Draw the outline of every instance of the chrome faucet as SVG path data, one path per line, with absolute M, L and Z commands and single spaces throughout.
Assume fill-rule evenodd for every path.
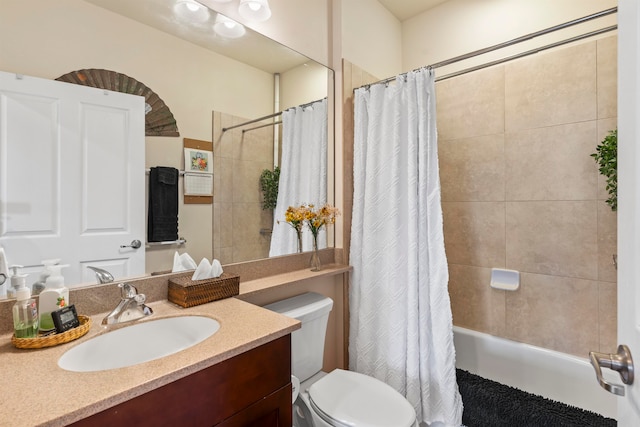
M 99 284 L 103 284 L 110 283 L 114 281 L 114 278 L 112 274 L 105 270 L 100 268 L 91 266 L 86 267 L 94 271 Z
M 121 290 L 121 300 L 116 308 L 103 319 L 102 325 L 111 325 L 136 320 L 149 315 L 154 314 L 151 308 L 144 304 L 146 297 L 144 294 L 138 294 L 136 289 L 133 285 L 126 283 L 121 283 L 117 285 Z

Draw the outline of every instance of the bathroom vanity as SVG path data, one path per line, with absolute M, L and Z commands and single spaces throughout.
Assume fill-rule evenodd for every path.
M 298 321 L 259 307 L 277 299 L 309 291 L 328 292 L 338 304 L 343 291 L 343 276 L 351 270 L 349 266 L 327 263 L 321 272 L 310 272 L 308 268 L 296 269 L 287 265 L 287 271 L 258 277 L 249 270 L 240 271 L 241 276 L 250 278 L 241 282 L 239 296 L 184 309 L 166 300 L 168 280 L 166 276 L 151 277 L 132 282 L 153 301 L 148 304 L 155 314 L 134 323 L 179 316 L 207 316 L 219 322 L 220 328 L 211 336 L 198 344 L 174 354 L 136 365 L 96 372 L 72 372 L 61 369 L 57 362 L 66 351 L 105 332 L 100 322 L 119 300 L 119 289 L 111 284 L 78 291 L 71 296 L 81 314 L 90 315 L 93 324 L 88 334 L 72 342 L 44 349 L 30 350 L 17 349 L 11 344 L 11 332 L 0 330 L 0 376 L 4 384 L 0 391 L 0 426 L 139 425 L 239 426 L 291 426 L 291 367 L 290 334 L 301 326 Z M 340 358 L 342 354 L 344 307 L 336 307 L 333 312 L 336 317 L 331 339 L 338 345 L 326 360 L 328 371 L 344 365 Z M 5 301 L 1 315 L 9 313 L 12 301 Z M 256 270 L 263 274 L 270 269 L 259 266 Z M 306 264 L 309 256 L 301 254 L 300 258 Z M 37 405 L 29 404 L 35 397 Z
M 151 303 L 155 319 L 166 317 L 192 315 L 212 317 L 220 323 L 220 329 L 212 336 L 200 343 L 177 353 L 137 365 L 104 371 L 90 372 L 70 372 L 57 366 L 58 358 L 68 349 L 103 332 L 100 323 L 104 314 L 92 316 L 93 326 L 87 335 L 71 343 L 38 350 L 23 350 L 12 347 L 9 334 L 3 335 L 0 344 L 0 376 L 3 380 L 3 390 L 0 394 L 0 426 L 61 426 L 65 425 L 92 426 L 108 425 L 271 426 L 291 425 L 290 333 L 299 327 L 299 322 L 237 299 L 230 298 L 185 309 L 165 301 Z M 35 395 L 40 404 L 31 405 Z

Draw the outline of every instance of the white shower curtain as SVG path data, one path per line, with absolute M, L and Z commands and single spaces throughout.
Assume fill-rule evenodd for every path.
M 319 207 L 327 202 L 327 102 L 326 98 L 308 106 L 291 108 L 282 113 L 282 147 L 278 196 L 274 216 L 269 256 L 275 256 L 295 253 L 297 249 L 297 237 L 295 231 L 285 220 L 285 213 L 288 207 L 311 203 Z M 303 233 L 303 250 L 308 251 L 312 249 L 312 239 L 311 234 L 305 226 Z M 324 226 L 318 237 L 318 248 L 326 247 L 326 231 Z
M 414 407 L 419 420 L 430 424 L 436 422 L 449 426 L 460 426 L 462 421 L 462 402 L 456 382 L 455 357 L 448 285 L 448 270 L 444 246 L 437 151 L 434 76 L 431 70 L 425 69 L 397 77 L 394 85 L 379 84 L 355 90 L 354 192 L 350 260 L 353 270 L 350 289 L 350 369 L 375 377 L 389 384 L 405 396 Z

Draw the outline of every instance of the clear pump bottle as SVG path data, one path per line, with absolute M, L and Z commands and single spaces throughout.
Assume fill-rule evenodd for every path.
M 38 312 L 35 298 L 31 298 L 31 294 L 30 289 L 25 286 L 25 275 L 13 274 L 18 284 L 16 291 L 16 302 L 13 306 L 12 310 L 14 326 L 14 331 L 16 338 L 33 338 L 37 337 L 38 331 Z

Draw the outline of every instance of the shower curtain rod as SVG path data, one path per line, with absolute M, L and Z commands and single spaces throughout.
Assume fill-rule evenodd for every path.
M 474 51 L 432 64 L 425 68 L 433 69 L 448 65 L 478 56 L 487 53 L 507 47 L 544 35 L 576 25 L 606 16 L 617 12 L 617 7 L 613 7 L 593 14 L 541 30 L 504 42 Z M 529 55 L 548 49 L 589 37 L 617 29 L 617 25 L 615 25 L 598 30 L 538 48 L 522 53 L 481 65 L 473 67 L 454 73 L 453 73 L 434 79 L 438 81 L 453 77 L 490 66 Z M 388 83 L 396 79 L 397 75 L 366 85 L 362 87 L 368 87 L 372 85 Z M 417 71 L 425 67 L 420 67 L 411 71 Z M 408 74 L 408 72 L 400 74 L 400 76 Z
M 240 127 L 257 122 L 270 118 L 276 117 L 281 115 L 283 112 L 281 111 L 276 113 L 275 113 L 261 117 L 235 125 L 229 127 L 223 128 L 222 129 L 222 133 L 223 133 L 229 130 Z
M 251 120 L 235 125 L 224 128 L 222 128 L 222 133 L 232 129 L 240 127 L 267 119 L 280 116 L 285 110 L 279 112 L 271 114 Z M 298 106 L 303 108 L 311 105 L 317 102 L 323 100 L 321 99 L 302 104 Z
M 541 52 L 542 51 L 550 49 L 587 38 L 597 35 L 616 30 L 618 25 L 612 25 L 614 26 L 607 27 L 557 42 L 537 48 L 497 60 L 492 61 L 479 65 L 471 67 L 436 78 L 435 81 L 440 81 L 492 66 Z
M 275 121 L 270 123 L 269 123 L 254 127 L 245 129 L 242 130 L 243 135 L 246 132 L 262 128 L 266 127 L 271 126 L 282 124 L 282 121 Z

